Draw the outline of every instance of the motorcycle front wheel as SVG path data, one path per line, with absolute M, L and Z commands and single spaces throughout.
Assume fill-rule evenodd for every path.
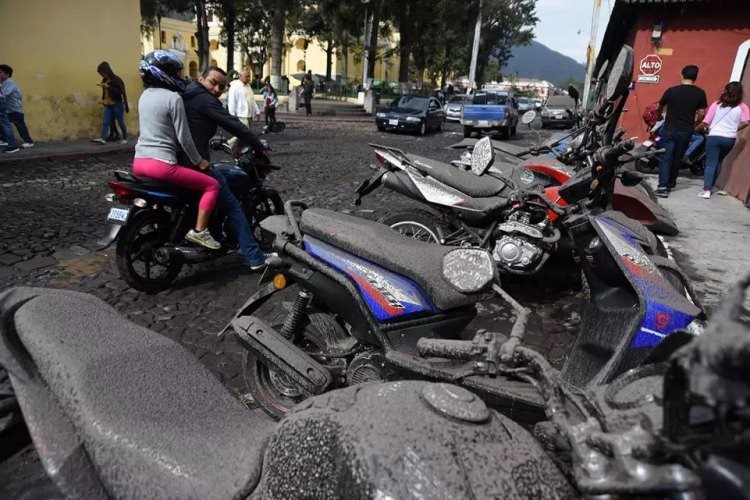
M 166 213 L 155 210 L 141 210 L 132 216 L 118 240 L 116 251 L 116 265 L 121 276 L 131 287 L 144 292 L 153 293 L 167 289 L 177 277 L 182 269 L 183 264 L 181 260 L 171 257 L 166 258 L 157 258 L 157 250 L 163 247 L 169 241 L 171 229 Z

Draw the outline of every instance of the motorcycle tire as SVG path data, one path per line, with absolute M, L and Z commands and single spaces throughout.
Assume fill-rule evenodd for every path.
M 264 188 L 261 193 L 248 203 L 245 207 L 245 214 L 252 228 L 255 237 L 263 251 L 270 251 L 275 235 L 264 232 L 260 226 L 260 222 L 270 215 L 280 215 L 284 213 L 283 202 L 280 195 L 276 190 L 268 188 Z
M 243 358 L 242 371 L 247 389 L 256 403 L 272 418 L 277 420 L 285 416 L 295 406 L 307 397 L 301 389 L 284 375 L 276 372 L 253 352 L 248 351 Z M 351 337 L 341 325 L 331 315 L 318 312 L 310 312 L 304 330 L 295 343 L 307 352 L 314 352 L 317 361 L 325 365 L 326 353 L 338 352 L 337 346 L 345 342 L 351 342 Z M 258 316 L 263 318 L 275 330 L 280 332 L 288 313 L 283 307 L 276 307 L 267 314 L 259 313 Z
M 172 228 L 169 225 L 167 213 L 155 210 L 141 210 L 132 216 L 118 239 L 116 251 L 116 265 L 121 276 L 132 288 L 149 293 L 155 293 L 168 288 L 177 277 L 182 269 L 183 263 L 181 259 L 171 258 L 164 265 L 156 260 L 155 251 L 169 241 Z M 163 268 L 163 272 L 156 276 L 152 275 L 152 267 Z M 139 268 L 139 263 L 143 263 L 143 273 Z
M 397 231 L 404 236 L 424 242 L 438 244 L 442 244 L 442 235 L 446 233 L 442 230 L 442 226 L 435 216 L 426 211 L 418 210 L 410 210 L 383 217 L 379 222 L 388 226 Z

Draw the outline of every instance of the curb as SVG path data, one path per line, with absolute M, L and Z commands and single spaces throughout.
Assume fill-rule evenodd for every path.
M 93 147 L 87 145 L 65 151 L 49 151 L 37 150 L 30 154 L 25 154 L 10 156 L 6 155 L 0 156 L 0 165 L 9 164 L 16 164 L 28 161 L 52 161 L 65 159 L 66 160 L 73 160 L 110 155 L 121 153 L 134 152 L 134 145 L 131 144 L 127 145 L 120 145 Z

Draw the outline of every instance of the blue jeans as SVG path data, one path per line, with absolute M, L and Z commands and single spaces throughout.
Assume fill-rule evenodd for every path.
M 123 134 L 123 139 L 127 139 L 127 128 L 124 119 L 124 103 L 116 103 L 118 104 L 104 106 L 104 112 L 103 123 L 100 136 L 103 140 L 107 141 L 110 126 L 115 119 L 118 123 Z
M 17 149 L 17 144 L 14 133 L 12 129 L 10 121 L 5 107 L 4 100 L 0 98 L 0 139 L 8 143 L 7 149 Z
M 720 174 L 721 168 L 721 163 L 734 146 L 736 139 L 717 136 L 708 136 L 706 144 L 706 163 L 704 175 L 704 190 L 711 190 Z
M 221 210 L 226 213 L 232 230 L 234 232 L 239 244 L 242 255 L 251 266 L 261 265 L 265 262 L 266 258 L 255 239 L 251 228 L 239 202 L 231 191 L 223 174 L 215 168 L 212 168 L 207 172 L 218 181 L 220 185 L 218 200 L 218 205 Z
M 685 153 L 685 157 L 686 156 L 690 157 L 701 145 L 705 141 L 705 136 L 702 134 L 698 134 L 694 133 L 691 138 L 688 148 Z
M 671 131 L 662 131 L 661 137 L 659 145 L 666 150 L 659 159 L 659 171 L 658 190 L 667 190 L 674 185 L 678 176 L 682 158 L 687 150 L 692 134 L 691 132 Z

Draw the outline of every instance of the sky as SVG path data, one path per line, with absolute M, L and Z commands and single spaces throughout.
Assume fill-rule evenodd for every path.
M 536 10 L 539 20 L 535 29 L 535 39 L 552 49 L 572 58 L 579 62 L 585 63 L 586 57 L 586 51 L 591 31 L 592 14 L 594 9 L 594 0 L 537 0 Z M 615 0 L 601 0 L 601 7 L 597 32 L 597 43 L 596 48 L 598 49 L 604 34 L 612 7 L 614 6 Z

